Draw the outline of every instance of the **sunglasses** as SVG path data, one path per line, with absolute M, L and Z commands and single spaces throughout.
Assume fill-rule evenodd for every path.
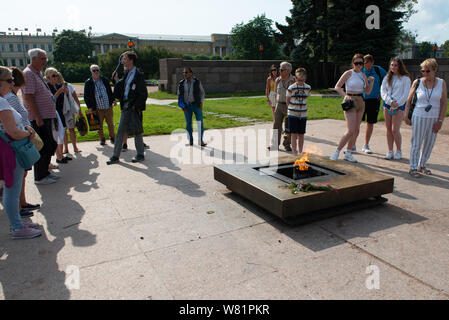
M 59 75 L 54 74 L 50 77 L 55 78 L 59 77 L 57 76 Z
M 280 69 L 281 72 L 286 71 L 288 71 L 288 69 Z
M 428 70 L 421 70 L 421 73 L 429 73 L 432 71 Z
M 14 78 L 10 78 L 8 79 L 1 79 L 0 81 L 4 81 L 10 84 L 14 82 Z
M 364 62 L 354 62 L 354 65 L 364 65 Z
M 91 71 L 94 72 L 95 72 L 95 73 L 100 71 L 98 70 L 100 69 L 95 69 Z
M 276 69 L 271 69 L 271 72 L 276 71 L 278 70 Z

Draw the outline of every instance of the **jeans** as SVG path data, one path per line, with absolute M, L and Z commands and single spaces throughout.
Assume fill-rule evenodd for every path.
M 184 114 L 186 121 L 186 130 L 188 134 L 188 138 L 190 142 L 193 142 L 193 137 L 192 118 L 193 114 L 195 114 L 196 122 L 197 120 L 198 130 L 198 143 L 201 143 L 203 140 L 204 129 L 203 122 L 203 114 L 198 104 L 188 104 L 187 102 L 186 106 L 186 110 Z
M 128 113 L 122 111 L 117 131 L 115 138 L 113 157 L 119 158 L 122 149 L 123 141 L 123 137 L 127 129 L 128 117 Z M 135 145 L 138 156 L 144 156 L 144 144 L 142 134 L 139 134 L 134 136 Z M 139 116 L 142 121 L 142 115 L 140 110 L 139 112 Z
M 22 225 L 19 208 L 19 201 L 24 173 L 24 170 L 19 164 L 16 159 L 16 167 L 14 171 L 14 184 L 10 188 L 6 188 L 4 181 L 3 183 L 3 204 L 4 210 L 7 215 L 12 229 L 15 230 L 21 229 Z

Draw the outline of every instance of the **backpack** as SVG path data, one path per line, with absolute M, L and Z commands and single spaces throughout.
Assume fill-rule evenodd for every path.
M 379 66 L 374 65 L 376 66 L 374 66 L 375 71 L 379 78 L 380 82 L 381 85 L 384 77 L 381 76 L 380 70 Z

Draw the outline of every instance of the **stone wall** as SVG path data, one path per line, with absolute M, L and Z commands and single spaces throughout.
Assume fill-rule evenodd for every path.
M 200 79 L 207 93 L 227 92 L 248 91 L 264 91 L 271 64 L 278 66 L 282 62 L 278 60 L 274 61 L 259 60 L 255 61 L 230 61 L 222 60 L 214 61 L 186 60 L 174 58 L 160 60 L 160 89 L 172 93 L 176 93 L 177 89 L 177 84 L 184 78 L 182 73 L 185 66 L 191 67 L 194 73 L 194 76 Z

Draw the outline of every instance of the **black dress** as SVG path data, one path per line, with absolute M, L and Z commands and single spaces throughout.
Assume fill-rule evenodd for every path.
M 63 116 L 64 98 L 64 94 L 60 94 L 56 100 L 56 111 L 57 111 L 59 115 L 64 128 L 66 128 L 66 124 L 64 114 Z M 63 86 L 58 84 L 57 84 L 54 86 L 49 83 L 48 84 L 48 85 L 53 95 Z

